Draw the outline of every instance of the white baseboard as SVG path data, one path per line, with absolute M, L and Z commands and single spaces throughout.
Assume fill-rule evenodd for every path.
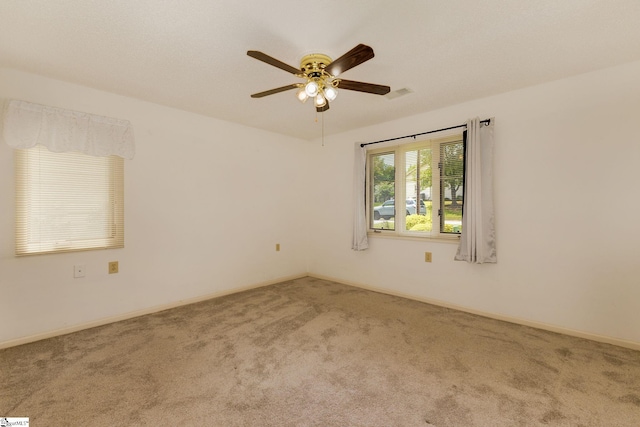
M 123 314 L 100 319 L 85 323 L 3 342 L 0 342 L 0 349 L 12 347 L 100 326 L 166 310 L 244 291 L 309 276 L 318 279 L 331 281 L 359 288 L 418 301 L 494 319 L 562 334 L 614 345 L 640 351 L 640 343 L 632 341 L 585 332 L 534 321 L 482 311 L 437 300 L 393 291 L 322 275 L 314 274 L 301 274 L 292 276 L 279 278 L 251 285 L 213 293 Z
M 598 342 L 610 344 L 635 350 L 640 350 L 640 343 L 632 341 L 590 333 L 539 322 L 487 312 L 453 304 L 438 300 L 430 299 L 374 287 L 358 283 L 343 280 L 331 277 L 309 273 L 309 277 L 336 282 L 342 284 L 385 294 L 401 297 L 426 303 L 469 313 L 493 319 L 535 328 L 548 331 L 590 340 Z
M 302 274 L 291 276 L 278 278 L 260 283 L 204 295 L 161 305 L 135 311 L 119 315 L 108 317 L 85 323 L 29 336 L 19 338 L 3 342 L 0 342 L 0 350 L 2 349 L 16 346 L 71 333 L 137 317 L 162 311 L 207 300 L 224 296 L 287 281 L 307 277 L 307 274 Z

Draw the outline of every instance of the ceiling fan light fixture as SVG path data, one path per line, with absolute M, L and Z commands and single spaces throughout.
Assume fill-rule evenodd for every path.
M 327 100 L 331 102 L 334 101 L 337 96 L 338 92 L 337 91 L 334 87 L 330 86 L 324 89 L 324 94 Z
M 327 102 L 325 96 L 320 92 L 316 94 L 315 101 L 315 106 L 318 107 L 323 107 L 325 106 Z
M 318 84 L 315 81 L 311 80 L 305 85 L 305 90 L 306 94 L 310 97 L 314 97 L 318 94 L 319 88 Z
M 301 103 L 305 103 L 306 101 L 309 97 L 306 92 L 304 87 L 301 87 L 298 91 L 296 95 L 298 99 Z
M 329 110 L 329 103 L 333 102 L 337 96 L 337 89 L 339 85 L 341 89 L 381 95 L 387 95 L 390 91 L 390 87 L 386 86 L 342 79 L 336 76 L 373 58 L 374 54 L 372 47 L 362 44 L 358 45 L 334 61 L 325 54 L 315 53 L 304 56 L 301 61 L 298 69 L 261 52 L 250 50 L 246 52 L 248 56 L 285 71 L 299 78 L 303 79 L 303 83 L 296 83 L 257 93 L 251 94 L 251 98 L 260 98 L 282 92 L 295 89 L 297 99 L 303 103 L 311 97 L 318 113 Z

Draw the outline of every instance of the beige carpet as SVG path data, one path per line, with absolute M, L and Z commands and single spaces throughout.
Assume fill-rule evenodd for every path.
M 316 279 L 304 278 L 0 351 L 0 416 L 30 417 L 31 426 L 438 426 L 640 426 L 640 352 L 524 327 Z

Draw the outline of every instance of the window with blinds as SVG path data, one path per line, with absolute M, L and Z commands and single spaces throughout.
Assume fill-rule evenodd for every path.
M 75 152 L 54 153 L 39 145 L 32 148 L 16 150 L 16 255 L 24 255 L 124 247 L 124 161 L 120 156 L 97 157 Z
M 411 142 L 368 151 L 367 164 L 367 210 L 369 229 L 376 233 L 401 235 L 415 237 L 457 238 L 461 233 L 464 198 L 464 160 L 465 150 L 464 135 L 460 133 L 444 137 Z
M 464 191 L 464 164 L 465 146 L 463 141 L 453 141 L 440 144 L 440 159 L 439 166 L 440 178 L 441 200 L 439 213 L 440 219 L 441 232 L 446 233 L 461 233 L 461 221 L 463 213 Z

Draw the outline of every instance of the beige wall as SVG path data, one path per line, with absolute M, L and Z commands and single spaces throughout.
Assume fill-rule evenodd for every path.
M 326 139 L 324 147 L 314 146 L 314 184 L 316 229 L 310 244 L 309 270 L 313 274 L 425 299 L 430 299 L 490 314 L 550 325 L 565 329 L 640 343 L 640 268 L 638 244 L 640 240 L 640 199 L 636 188 L 640 181 L 640 88 L 637 78 L 640 73 L 640 62 L 621 66 L 458 105 L 432 112 L 351 132 Z M 369 251 L 351 252 L 351 215 L 353 142 L 367 142 L 456 125 L 474 116 L 495 117 L 495 191 L 498 265 L 472 265 L 453 261 L 456 244 L 372 238 Z M 425 251 L 433 252 L 433 263 L 424 263 Z
M 136 133 L 137 157 L 126 163 L 126 249 L 15 258 L 13 254 L 13 169 L 11 149 L 0 143 L 0 299 L 4 321 L 0 322 L 0 345 L 184 300 L 309 273 L 424 299 L 431 299 L 477 311 L 640 344 L 640 269 L 635 241 L 640 240 L 640 222 L 634 217 L 640 206 L 634 187 L 639 182 L 640 138 L 636 130 L 640 111 L 639 62 L 544 84 L 326 138 L 324 146 L 268 133 L 164 107 L 6 69 L 0 69 L 0 99 L 13 98 L 132 120 Z M 351 207 L 353 144 L 459 124 L 473 116 L 495 117 L 495 193 L 499 264 L 473 265 L 453 261 L 455 244 L 374 238 L 368 251 L 351 252 Z M 86 264 L 87 278 L 73 279 L 73 264 Z M 120 261 L 120 274 L 107 275 L 107 261 Z M 424 251 L 433 252 L 433 263 L 424 263 Z M 282 243 L 282 252 L 274 252 L 275 243 Z
M 14 205 L 13 152 L 6 144 L 0 142 L 0 305 L 2 313 L 0 324 L 0 343 L 68 328 L 201 296 L 259 284 L 306 273 L 306 220 L 300 211 L 306 206 L 301 200 L 305 187 L 306 166 L 300 159 L 307 159 L 310 143 L 140 101 L 6 69 L 0 69 L 0 99 L 11 98 L 131 120 L 135 131 L 137 154 L 132 161 L 125 160 L 125 200 L 126 240 L 124 249 L 14 258 Z M 86 264 L 86 278 L 73 279 L 73 264 Z M 107 275 L 107 262 L 119 260 L 120 273 Z M 281 252 L 275 252 L 275 243 L 281 243 Z

